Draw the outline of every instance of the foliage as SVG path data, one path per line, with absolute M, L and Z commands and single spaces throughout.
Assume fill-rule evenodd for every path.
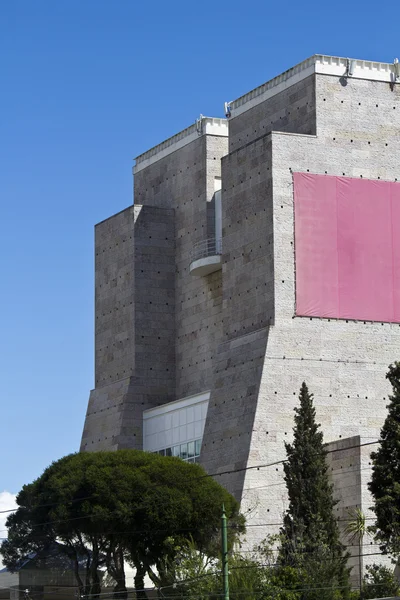
M 381 598 L 398 596 L 400 591 L 399 583 L 394 574 L 394 570 L 382 565 L 374 564 L 366 567 L 367 572 L 364 578 L 363 593 L 363 597 L 366 599 Z
M 270 597 L 271 586 L 269 569 L 260 564 L 252 557 L 247 558 L 239 555 L 233 555 L 229 564 L 229 583 L 233 598 L 240 600 L 258 600 L 262 597 Z
M 393 388 L 393 394 L 389 396 L 388 413 L 380 433 L 379 449 L 371 454 L 372 462 L 372 477 L 369 487 L 374 500 L 373 510 L 376 516 L 376 538 L 381 544 L 381 550 L 385 553 L 389 553 L 399 557 L 400 553 L 400 363 L 397 362 L 390 366 L 386 376 Z
M 297 565 L 277 565 L 273 557 L 278 536 L 270 536 L 250 555 L 242 556 L 239 551 L 232 553 L 229 558 L 230 596 L 236 600 L 341 600 L 347 589 L 347 581 L 343 589 L 337 580 L 332 578 L 332 570 L 336 569 L 336 561 L 329 548 L 320 548 L 312 554 L 299 553 Z M 177 565 L 174 583 L 160 589 L 160 597 L 187 600 L 220 600 L 222 584 L 221 577 L 221 565 L 219 559 L 211 561 L 197 551 L 193 545 L 188 544 L 176 554 Z
M 333 598 L 339 592 L 343 596 L 347 596 L 349 583 L 349 573 L 346 566 L 347 556 L 340 541 L 338 525 L 333 513 L 336 502 L 333 498 L 332 484 L 329 482 L 323 436 L 316 421 L 315 409 L 313 405 L 313 395 L 309 393 L 307 386 L 303 383 L 299 394 L 300 406 L 295 408 L 295 422 L 293 444 L 285 443 L 287 459 L 284 465 L 284 476 L 288 492 L 289 506 L 284 516 L 279 557 L 278 561 L 282 567 L 294 567 L 302 576 L 304 585 L 308 590 L 317 585 L 322 588 L 328 588 L 327 597 Z M 321 590 L 319 597 L 327 592 Z M 310 591 L 306 597 L 310 599 Z
M 344 529 L 344 531 L 348 536 L 351 541 L 357 541 L 361 544 L 363 538 L 367 531 L 365 514 L 363 512 L 358 506 L 353 512 L 349 511 L 349 519 Z
M 138 591 L 144 588 L 144 575 L 149 574 L 155 582 L 165 576 L 165 569 L 173 562 L 178 542 L 190 538 L 200 551 L 206 551 L 211 556 L 218 554 L 221 508 L 224 503 L 232 525 L 229 529 L 231 545 L 244 526 L 237 502 L 197 464 L 190 464 L 173 457 L 166 457 L 134 450 L 121 450 L 116 452 L 103 452 L 72 454 L 50 465 L 36 481 L 23 487 L 17 498 L 18 510 L 8 518 L 9 539 L 0 546 L 4 562 L 11 571 L 17 569 L 20 561 L 31 551 L 38 551 L 56 540 L 62 543 L 66 553 L 74 560 L 76 577 L 82 593 L 96 595 L 100 590 L 98 571 L 103 562 L 116 582 L 115 591 L 119 597 L 126 595 L 125 578 L 123 559 L 127 558 L 136 569 L 135 586 Z M 86 576 L 82 582 L 77 567 L 82 556 L 86 561 Z
M 173 596 L 174 598 L 202 600 L 220 600 L 222 584 L 221 573 L 222 567 L 220 558 L 212 559 L 197 551 L 194 545 L 188 543 L 177 555 L 176 560 L 177 564 L 174 583 L 161 589 L 161 595 L 166 597 Z M 270 587 L 268 583 L 268 571 L 258 561 L 251 557 L 243 557 L 237 552 L 232 552 L 229 558 L 229 581 L 230 595 L 237 600 L 259 600 L 265 597 Z
M 340 569 L 342 564 L 338 562 L 338 558 L 328 546 L 321 545 L 316 549 L 308 552 L 298 549 L 290 564 L 278 564 L 275 569 L 270 568 L 269 584 L 274 593 L 274 597 L 280 600 L 337 600 L 348 597 L 349 587 L 347 572 L 343 567 L 344 578 L 342 580 Z
M 185 597 L 208 598 L 213 594 L 216 588 L 216 578 L 215 573 L 218 573 L 219 563 L 218 558 L 211 558 L 204 553 L 198 550 L 192 539 L 188 539 L 175 547 L 175 558 L 168 571 L 168 579 L 159 582 L 158 588 L 161 592 L 161 596 Z
M 358 546 L 358 557 L 359 579 L 359 595 L 362 599 L 364 594 L 362 576 L 362 556 L 363 540 L 364 536 L 367 532 L 366 519 L 365 515 L 361 509 L 358 507 L 352 511 L 348 511 L 349 519 L 344 529 L 344 533 L 348 536 L 349 541 L 352 543 L 357 542 Z

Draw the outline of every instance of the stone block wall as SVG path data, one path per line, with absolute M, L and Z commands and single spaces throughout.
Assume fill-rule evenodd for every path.
M 214 362 L 214 384 L 212 388 L 202 448 L 201 462 L 209 472 L 214 473 L 229 470 L 243 469 L 248 461 L 253 421 L 257 402 L 269 327 L 273 320 L 273 240 L 272 217 L 272 184 L 270 164 L 271 158 L 271 144 L 267 138 L 256 142 L 256 150 L 249 153 L 244 148 L 229 154 L 222 162 L 222 212 L 223 232 L 222 297 L 223 305 L 220 340 Z M 245 470 L 232 475 L 218 475 L 218 481 L 227 485 L 240 499 Z
M 233 116 L 229 121 L 229 151 L 232 152 L 273 131 L 282 131 L 295 133 L 316 134 L 316 108 L 315 85 L 315 75 L 310 76 L 290 86 L 260 103 L 246 110 L 237 116 Z
M 142 411 L 175 398 L 175 354 L 174 350 L 175 330 L 175 298 L 174 281 L 175 261 L 174 210 L 155 207 L 133 206 L 96 226 L 96 282 L 95 305 L 96 388 L 91 391 L 80 450 L 116 449 L 126 447 L 142 448 Z
M 134 343 L 134 246 L 135 242 L 134 235 L 135 214 L 133 206 L 98 224 L 95 229 L 95 380 L 96 386 L 101 386 L 132 375 L 134 367 L 133 357 Z
M 317 136 L 277 132 L 270 133 L 272 149 L 273 221 L 274 283 L 274 324 L 269 330 L 250 441 L 248 466 L 279 461 L 285 458 L 284 441 L 291 439 L 293 423 L 293 407 L 297 404 L 300 385 L 304 379 L 315 396 L 316 413 L 328 442 L 359 435 L 362 443 L 376 440 L 385 415 L 389 387 L 385 377 L 387 366 L 400 356 L 400 324 L 299 317 L 295 317 L 295 263 L 292 171 L 302 171 L 311 173 L 400 180 L 397 157 L 400 149 L 398 138 L 399 118 L 398 87 L 393 91 L 389 83 L 349 80 L 345 87 L 338 77 L 316 75 L 317 113 Z M 282 469 L 279 464 L 271 468 L 246 471 L 243 488 L 242 507 L 250 513 L 254 529 L 249 527 L 248 540 L 255 543 L 266 534 L 258 524 L 279 522 L 285 505 L 285 493 L 281 485 Z M 364 117 L 355 118 L 360 102 L 368 103 L 368 112 L 375 110 L 369 126 Z M 370 506 L 366 489 L 367 472 L 364 473 L 361 498 L 363 510 Z M 388 113 L 390 113 L 392 135 L 388 135 Z M 246 146 L 249 155 L 259 141 Z M 236 481 L 234 477 L 230 489 L 236 489 Z
M 350 438 L 343 439 L 327 444 L 327 460 L 330 477 L 334 487 L 334 496 L 337 503 L 335 510 L 336 517 L 338 521 L 343 543 L 345 543 L 350 557 L 347 565 L 351 568 L 351 582 L 354 587 L 359 586 L 359 574 L 363 572 L 364 557 L 360 555 L 364 554 L 363 540 L 346 533 L 346 527 L 355 517 L 355 510 L 362 507 L 361 457 L 363 448 L 360 436 L 354 436 Z
M 195 243 L 207 239 L 210 235 L 208 204 L 213 201 L 215 177 L 221 177 L 221 157 L 227 152 L 227 138 L 223 136 L 203 135 L 194 141 L 164 157 L 135 174 L 135 200 L 147 205 L 172 207 L 175 212 L 176 268 L 175 276 L 176 334 L 175 346 L 176 350 L 176 399 L 203 392 L 212 387 L 212 366 L 219 337 L 222 302 L 222 292 L 221 273 L 217 272 L 204 277 L 193 277 L 189 271 L 191 252 Z
M 199 135 L 190 143 L 150 163 L 135 174 L 135 205 L 96 226 L 96 298 L 95 302 L 96 388 L 91 392 L 81 446 L 82 450 L 116 449 L 126 447 L 142 448 L 142 412 L 149 408 L 210 389 L 212 385 L 212 365 L 220 335 L 222 299 L 221 272 L 194 278 L 189 271 L 191 253 L 194 243 L 207 239 L 208 206 L 213 200 L 216 177 L 221 177 L 221 158 L 227 149 L 227 138 L 223 136 Z

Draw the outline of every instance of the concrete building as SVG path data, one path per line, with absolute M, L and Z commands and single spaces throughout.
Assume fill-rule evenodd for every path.
M 96 225 L 95 356 L 95 389 L 91 392 L 80 450 L 136 448 L 176 455 L 198 461 L 239 499 L 248 517 L 247 542 L 251 545 L 274 530 L 286 505 L 281 463 L 273 465 L 285 457 L 284 442 L 291 438 L 294 408 L 303 379 L 314 394 L 317 414 L 329 446 L 332 474 L 338 499 L 338 517 L 347 518 L 349 509 L 359 506 L 368 512 L 369 455 L 385 416 L 389 388 L 385 376 L 388 365 L 400 357 L 400 252 L 396 235 L 400 220 L 400 122 L 400 65 L 316 55 L 225 106 L 227 119 L 201 117 L 193 125 L 136 158 L 134 170 L 134 205 Z

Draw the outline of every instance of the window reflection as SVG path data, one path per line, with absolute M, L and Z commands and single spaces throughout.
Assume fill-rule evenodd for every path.
M 200 452 L 202 439 L 198 439 L 193 441 L 155 451 L 155 453 L 165 456 L 172 456 L 179 457 L 183 460 L 190 462 L 199 462 Z

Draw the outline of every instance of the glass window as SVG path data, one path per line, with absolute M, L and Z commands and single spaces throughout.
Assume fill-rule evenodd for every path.
M 185 460 L 186 458 L 187 460 L 188 452 L 188 444 L 186 443 L 180 445 L 180 457 Z
M 188 458 L 193 458 L 195 455 L 195 442 L 189 442 L 187 446 L 188 446 Z
M 195 441 L 195 455 L 198 456 L 200 455 L 201 446 L 202 440 L 200 439 Z
M 193 462 L 198 462 L 200 454 L 202 439 L 197 440 L 167 448 L 156 451 L 152 452 L 163 456 L 176 456 L 186 461 Z

